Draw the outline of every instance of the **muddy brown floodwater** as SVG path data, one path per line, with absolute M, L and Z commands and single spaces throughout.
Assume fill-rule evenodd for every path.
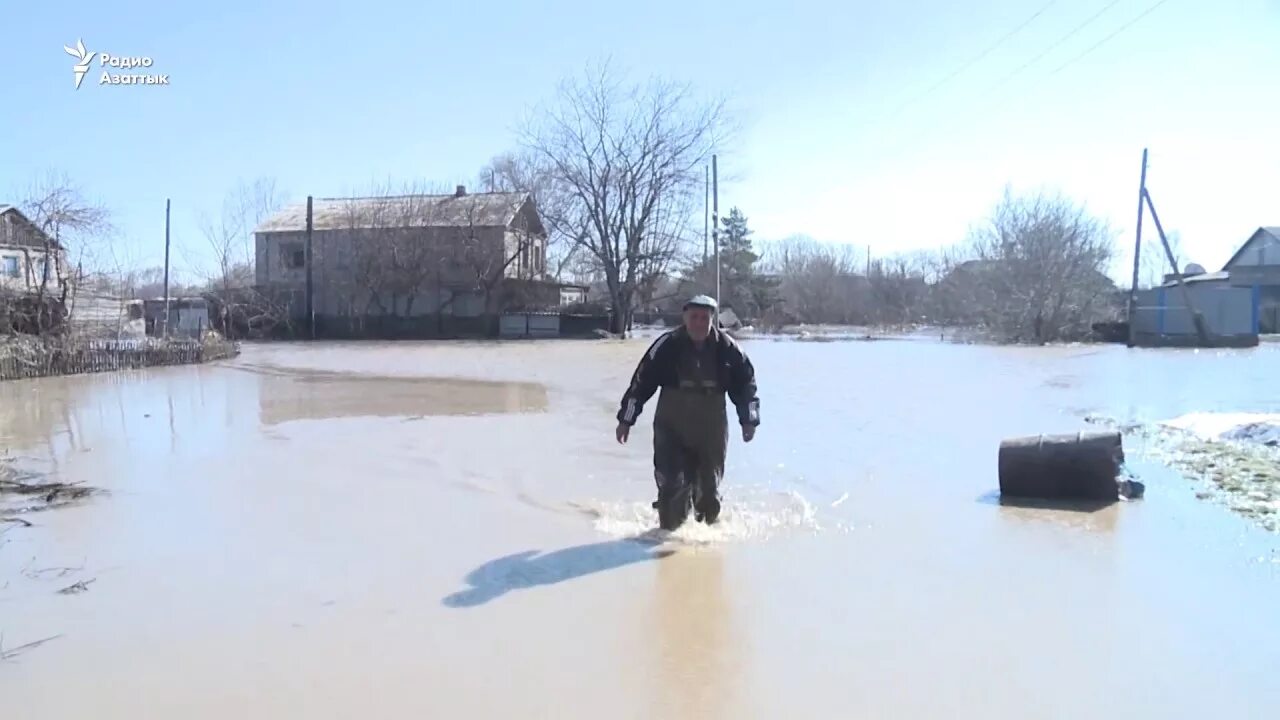
M 0 443 L 24 472 L 107 490 L 69 507 L 27 515 L 33 527 L 0 526 L 0 650 L 54 637 L 0 662 L 5 717 L 34 719 L 454 717 L 561 718 L 1274 718 L 1280 703 L 1280 539 L 1221 503 L 1196 499 L 1201 486 L 1154 461 L 1141 434 L 1125 441 L 1132 471 L 1147 484 L 1146 498 L 1089 512 L 1006 507 L 997 501 L 996 449 L 1005 436 L 1090 430 L 1086 416 L 1143 426 L 1192 411 L 1280 411 L 1279 346 L 1228 352 L 1129 351 L 1122 347 L 1000 349 L 910 340 L 863 343 L 747 342 L 760 376 L 763 424 L 754 443 L 730 442 L 724 522 L 715 528 L 690 526 L 665 541 L 652 535 L 651 404 L 627 447 L 612 441 L 617 399 L 647 341 L 248 345 L 241 359 L 216 365 L 0 383 Z

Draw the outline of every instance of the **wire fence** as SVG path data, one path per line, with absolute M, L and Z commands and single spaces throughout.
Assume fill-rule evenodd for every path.
M 113 340 L 91 339 L 18 339 L 0 340 L 0 381 L 41 377 L 117 371 L 159 366 L 203 363 L 233 357 L 239 354 L 238 344 L 222 339 L 158 339 L 152 338 Z

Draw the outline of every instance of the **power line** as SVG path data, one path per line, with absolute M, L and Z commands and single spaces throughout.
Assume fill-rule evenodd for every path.
M 1053 76 L 1091 53 L 1121 33 L 1134 25 L 1158 9 L 1170 0 L 1160 0 L 1150 6 L 1142 13 L 1120 27 L 1115 31 L 1102 39 L 1071 60 L 1051 72 L 1048 76 Z
M 1008 75 L 990 88 L 988 92 L 996 90 L 1053 51 L 1121 2 L 1121 0 L 1112 0 L 1109 4 L 1064 35 L 1043 51 Z
M 990 46 L 973 58 L 934 84 L 918 96 L 905 102 L 893 112 L 894 117 L 908 107 L 926 97 L 947 83 L 984 58 L 1038 18 L 1051 7 L 1056 4 L 1057 0 L 1051 0 L 1013 29 L 1006 33 Z
M 1133 19 L 1123 24 L 1115 30 L 1070 60 L 1044 76 L 1046 79 L 1055 75 L 1080 60 L 1154 12 L 1170 0 L 1158 0 Z M 1115 0 L 1051 46 L 1050 50 L 1057 46 L 1086 26 L 1120 1 Z M 912 138 L 912 143 L 930 134 L 927 129 Z M 1027 91 L 1025 87 L 1021 92 L 1017 91 L 1005 100 L 1013 100 Z M 1026 65 L 1032 64 L 1049 51 L 1047 49 Z M 991 89 L 995 90 L 1006 81 L 1002 81 Z M 1023 68 L 1019 68 L 1014 74 L 1020 73 Z

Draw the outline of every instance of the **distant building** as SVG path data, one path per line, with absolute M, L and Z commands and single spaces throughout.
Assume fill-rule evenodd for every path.
M 1228 273 L 1230 284 L 1234 287 L 1250 288 L 1252 295 L 1251 313 L 1257 332 L 1265 334 L 1280 333 L 1280 226 L 1259 228 L 1240 248 L 1225 265 L 1223 270 Z
M 141 318 L 146 335 L 160 337 L 199 338 L 206 332 L 214 328 L 210 313 L 209 303 L 204 297 L 170 297 L 167 306 L 164 298 L 136 301 L 140 306 L 136 305 L 130 309 L 130 317 L 136 316 Z M 166 311 L 168 319 L 166 331 Z
M 588 295 L 588 287 L 580 285 L 565 285 L 560 288 L 560 305 L 573 305 L 586 303 Z
M 454 194 L 353 198 L 319 198 L 313 200 L 311 249 L 312 305 L 316 317 L 356 318 L 379 315 L 409 318 L 438 314 L 473 317 L 499 312 L 506 306 L 557 305 L 563 302 L 562 285 L 551 281 L 546 272 L 547 234 L 531 193 L 469 193 L 460 185 Z M 292 320 L 305 319 L 307 275 L 306 202 L 285 208 L 256 227 L 256 284 L 274 303 L 287 307 Z
M 1168 275 L 1161 286 L 1138 292 L 1138 307 L 1133 320 L 1135 339 L 1138 344 L 1190 344 L 1197 331 L 1184 298 L 1189 296 L 1192 304 L 1204 319 L 1210 334 L 1230 344 L 1250 345 L 1256 343 L 1259 335 L 1280 332 L 1280 227 L 1261 227 L 1247 240 L 1220 271 L 1209 273 L 1197 266 L 1190 266 L 1180 275 Z M 1185 290 L 1179 287 L 1179 276 L 1185 285 Z
M 0 204 L 0 289 L 21 292 L 38 292 L 42 285 L 48 295 L 60 295 L 66 276 L 67 263 L 65 250 L 55 239 L 50 237 L 16 208 L 10 205 Z

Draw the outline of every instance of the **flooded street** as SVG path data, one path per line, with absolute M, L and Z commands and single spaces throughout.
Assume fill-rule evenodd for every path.
M 1005 437 L 1091 430 L 1090 418 L 1143 427 L 1193 412 L 1280 413 L 1280 344 L 1239 351 L 1130 351 L 1123 347 L 995 348 L 911 340 L 834 343 L 747 341 L 760 383 L 762 426 L 752 444 L 731 431 L 722 525 L 689 525 L 665 544 L 637 538 L 654 526 L 650 400 L 626 447 L 613 442 L 617 403 L 648 340 L 623 342 L 247 344 L 240 359 L 215 365 L 0 383 L 0 444 L 27 471 L 108 491 L 73 507 L 26 515 L 33 528 L 0 527 L 0 649 L 56 638 L 0 665 L 0 689 L 14 718 L 447 717 L 1272 718 L 1280 704 L 1280 536 L 1196 493 L 1203 488 L 1154 460 L 1142 436 L 1125 437 L 1130 469 L 1146 484 L 1146 498 L 1087 513 L 1007 507 L 997 501 L 996 449 Z M 74 582 L 91 580 L 84 593 L 58 594 Z

